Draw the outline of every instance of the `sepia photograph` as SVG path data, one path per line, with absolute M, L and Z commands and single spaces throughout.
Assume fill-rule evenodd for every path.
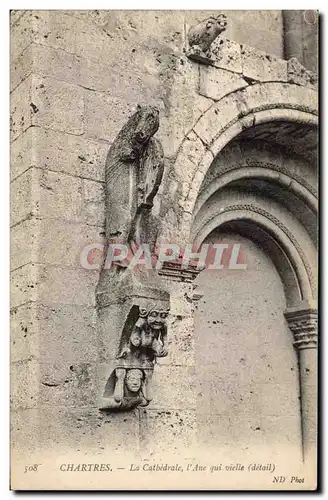
M 318 10 L 10 10 L 10 26 L 10 490 L 163 491 L 315 491 L 318 486 L 318 338 L 319 20 Z

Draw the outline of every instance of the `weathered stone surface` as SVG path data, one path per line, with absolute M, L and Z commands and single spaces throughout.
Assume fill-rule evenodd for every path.
M 11 9 L 10 12 L 10 21 L 12 27 L 26 11 L 24 10 L 19 10 Z
M 177 453 L 184 454 L 188 449 L 191 450 L 195 445 L 196 423 L 194 411 L 190 410 L 179 411 L 174 408 L 168 408 L 161 411 L 148 409 L 140 410 L 141 446 L 145 453 L 150 454 L 154 454 L 169 453 L 171 456 Z
M 102 141 L 90 140 L 83 136 L 75 136 L 68 133 L 44 129 L 39 127 L 30 127 L 27 131 L 11 144 L 11 178 L 13 179 L 32 166 L 43 169 L 47 169 L 52 171 L 65 172 L 72 175 L 100 181 L 104 180 L 104 165 L 106 156 L 108 149 L 108 143 Z
M 168 349 L 169 353 L 166 358 L 163 358 L 158 362 L 162 365 L 171 365 L 194 366 L 194 321 L 191 316 L 184 317 L 180 315 L 174 315 L 170 314 L 168 328 L 169 333 L 168 340 Z
M 11 282 L 12 292 L 12 308 L 28 301 L 40 300 L 46 303 L 72 304 L 79 305 L 93 306 L 95 302 L 95 298 L 92 292 L 95 288 L 98 277 L 98 272 L 89 270 L 60 267 L 47 267 L 43 265 L 35 264 L 28 264 L 12 272 L 12 278 Z
M 37 170 L 36 173 L 38 185 L 39 199 L 38 214 L 44 217 L 67 219 L 74 221 L 83 221 L 83 181 L 82 179 L 61 173 L 52 172 L 47 170 Z
M 306 86 L 316 89 L 318 88 L 318 75 L 308 70 L 294 57 L 287 61 L 287 70 L 288 76 L 287 80 L 288 82 Z
M 37 286 L 38 282 L 38 274 L 39 270 L 38 266 L 32 264 L 28 264 L 15 270 L 11 274 L 11 307 L 15 307 L 28 302 L 37 300 L 38 294 Z
M 207 66 L 200 66 L 200 86 L 199 90 L 201 94 L 215 100 L 219 100 L 227 94 L 239 89 L 246 87 L 248 84 L 242 77 L 215 67 Z
M 17 59 L 12 62 L 10 68 L 10 87 L 11 91 L 12 91 L 33 72 L 33 54 L 34 48 L 33 44 L 29 44 L 23 52 L 19 55 Z
M 213 60 L 212 64 L 216 67 L 224 69 L 238 73 L 242 73 L 241 50 L 241 46 L 235 42 L 222 37 L 218 37 L 212 45 L 211 50 L 211 57 Z
M 242 45 L 241 49 L 242 69 L 243 76 L 253 80 L 264 81 L 287 81 L 287 62 L 283 60 L 253 48 L 246 45 Z
M 170 314 L 175 315 L 186 316 L 186 317 L 190 315 L 192 310 L 192 303 L 191 299 L 192 291 L 192 284 L 175 281 L 169 279 L 165 279 L 165 286 L 171 297 L 170 304 Z
M 40 362 L 46 365 L 54 363 L 54 360 L 60 360 L 60 363 L 68 367 L 72 364 L 91 363 L 95 363 L 97 356 L 97 347 L 96 340 L 97 336 L 95 310 L 91 307 L 61 304 L 48 306 L 36 303 L 35 310 L 39 339 L 39 356 Z
M 86 246 L 94 244 L 104 244 L 104 237 L 102 231 L 102 226 L 99 227 L 77 223 L 71 223 L 61 220 L 52 220 L 51 225 L 52 231 L 49 231 L 49 221 L 45 219 L 30 218 L 18 224 L 12 228 L 11 235 L 11 269 L 15 269 L 31 262 L 81 268 L 82 265 L 81 260 L 81 253 Z M 94 262 L 100 265 L 102 257 L 102 251 L 97 249 L 93 255 Z
M 94 306 L 95 301 L 94 292 L 98 277 L 98 271 L 79 269 L 74 269 L 58 267 L 43 267 L 40 271 L 40 278 L 38 283 L 39 295 L 39 299 L 45 303 L 73 304 L 77 305 Z M 51 289 L 51 294 L 48 293 Z
M 175 178 L 180 182 L 181 188 L 182 196 L 186 196 L 190 184 L 194 176 L 201 158 L 206 153 L 206 148 L 198 136 L 192 131 L 191 131 L 185 139 L 180 150 L 176 161 Z
M 153 375 L 152 384 L 153 399 L 149 405 L 149 409 L 165 409 L 169 408 L 178 409 L 195 409 L 196 403 L 195 389 L 196 387 L 196 377 L 194 367 L 185 366 L 161 365 L 161 360 L 159 360 Z M 171 384 L 164 382 L 172 377 L 179 382 L 173 390 Z
M 38 359 L 39 349 L 39 344 L 38 331 L 37 327 L 35 305 L 31 303 L 27 303 L 17 307 L 13 307 L 10 312 L 10 323 L 11 333 L 10 337 L 11 347 L 11 362 L 13 363 L 18 361 L 22 361 L 30 359 L 34 356 Z
M 30 105 L 31 101 L 31 77 L 29 77 L 20 84 L 11 95 L 10 106 L 10 110 L 11 114 L 10 119 L 10 127 L 11 141 L 13 141 L 19 137 L 32 123 L 32 109 Z
M 11 226 L 12 226 L 38 213 L 38 198 L 36 188 L 38 181 L 36 170 L 32 168 L 25 172 L 11 183 Z
M 11 364 L 10 376 L 11 400 L 11 409 L 19 409 L 34 408 L 38 404 L 40 377 L 40 367 L 38 362 L 33 355 L 32 357 L 21 361 L 17 361 Z
M 31 262 L 37 262 L 37 257 L 38 239 L 40 229 L 39 222 L 34 220 L 32 217 L 17 224 L 11 229 L 10 238 L 11 251 L 10 260 L 10 266 L 11 270 L 18 268 Z
M 131 454 L 139 449 L 139 424 L 137 416 L 133 414 L 126 414 L 123 419 L 118 415 L 113 414 L 109 415 L 102 414 L 96 409 L 57 407 L 55 419 L 53 408 L 44 408 L 14 411 L 11 423 L 12 427 L 14 451 L 17 453 L 23 449 L 32 453 L 42 452 L 46 449 L 52 450 L 56 454 L 68 453 L 73 448 L 76 454 L 82 461 L 87 454 L 102 455 L 109 452 L 113 453 L 129 449 Z
M 97 226 L 104 227 L 105 223 L 105 201 L 104 186 L 102 183 L 96 182 L 89 180 L 83 180 L 83 196 L 84 208 L 83 206 L 84 216 L 85 220 L 88 224 Z
M 47 78 L 33 77 L 32 82 L 32 91 L 31 96 L 33 101 L 30 105 L 32 109 L 32 124 L 48 128 L 67 132 L 73 134 L 78 135 L 83 133 L 83 117 L 84 107 L 83 90 L 76 86 L 62 82 Z
M 33 21 L 33 14 L 29 11 L 24 11 L 23 15 L 18 17 L 14 23 L 11 29 L 10 46 L 10 51 L 11 59 L 14 60 L 21 54 L 32 41 Z
M 230 118 L 231 121 L 235 119 L 245 106 L 242 102 L 239 103 L 237 99 L 232 100 L 227 98 L 223 98 L 217 103 L 212 106 L 206 114 L 202 116 L 193 129 L 199 137 L 208 145 L 209 145 L 220 132 L 220 127 L 224 127 Z
M 19 135 L 31 125 L 34 125 L 66 132 L 78 135 L 83 133 L 83 127 L 82 114 L 84 109 L 83 90 L 79 87 L 54 80 L 48 78 L 44 79 L 36 76 L 30 75 L 13 91 L 11 99 L 11 130 L 12 140 L 16 139 Z
M 40 360 L 39 391 L 38 399 L 40 406 L 52 408 L 57 405 L 69 408 L 78 408 L 89 407 L 95 405 L 97 394 L 95 388 L 95 382 L 96 368 L 94 363 L 86 362 L 79 362 L 75 361 L 70 364 L 64 359 L 55 358 L 55 362 L 44 363 Z

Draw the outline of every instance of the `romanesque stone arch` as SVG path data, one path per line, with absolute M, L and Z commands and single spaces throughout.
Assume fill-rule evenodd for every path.
M 316 320 L 316 235 L 317 197 L 315 176 L 308 182 L 308 170 L 298 174 L 268 162 L 250 162 L 224 168 L 211 178 L 207 179 L 212 166 L 223 149 L 251 133 L 262 135 L 264 130 L 270 137 L 270 141 L 279 148 L 289 148 L 289 154 L 307 162 L 310 170 L 316 171 L 316 128 L 318 123 L 317 94 L 312 88 L 288 83 L 269 82 L 255 84 L 227 95 L 211 106 L 201 117 L 184 139 L 179 149 L 174 167 L 181 184 L 181 192 L 179 200 L 180 214 L 176 235 L 177 241 L 192 243 L 198 248 L 208 235 L 216 228 L 233 226 L 234 230 L 260 244 L 267 255 L 271 258 L 281 277 L 285 291 L 287 307 L 285 316 L 294 335 L 294 345 L 298 348 L 300 365 L 303 450 L 305 458 L 313 457 L 316 439 L 316 398 L 314 389 L 316 382 Z M 258 183 L 259 190 L 268 186 L 280 193 L 280 198 L 290 198 L 289 206 L 279 208 L 279 198 L 265 206 L 266 193 L 256 199 L 248 194 L 236 198 L 236 191 L 245 189 L 245 182 Z M 283 143 L 279 133 L 283 128 L 290 139 L 290 144 Z M 300 217 L 300 208 L 304 209 L 304 217 Z

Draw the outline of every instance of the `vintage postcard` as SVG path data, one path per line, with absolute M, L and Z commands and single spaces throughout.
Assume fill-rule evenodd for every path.
M 318 135 L 318 11 L 307 10 L 219 11 L 184 10 L 11 10 L 11 489 L 16 490 L 315 490 L 317 486 L 317 297 Z

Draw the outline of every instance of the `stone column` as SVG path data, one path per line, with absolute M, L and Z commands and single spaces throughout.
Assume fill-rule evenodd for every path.
M 309 302 L 305 302 L 298 307 L 288 309 L 285 313 L 285 317 L 294 336 L 294 346 L 298 349 L 299 359 L 301 406 L 302 438 L 303 462 L 315 467 L 317 450 L 317 386 L 318 382 L 317 377 L 317 309 L 315 305 Z

